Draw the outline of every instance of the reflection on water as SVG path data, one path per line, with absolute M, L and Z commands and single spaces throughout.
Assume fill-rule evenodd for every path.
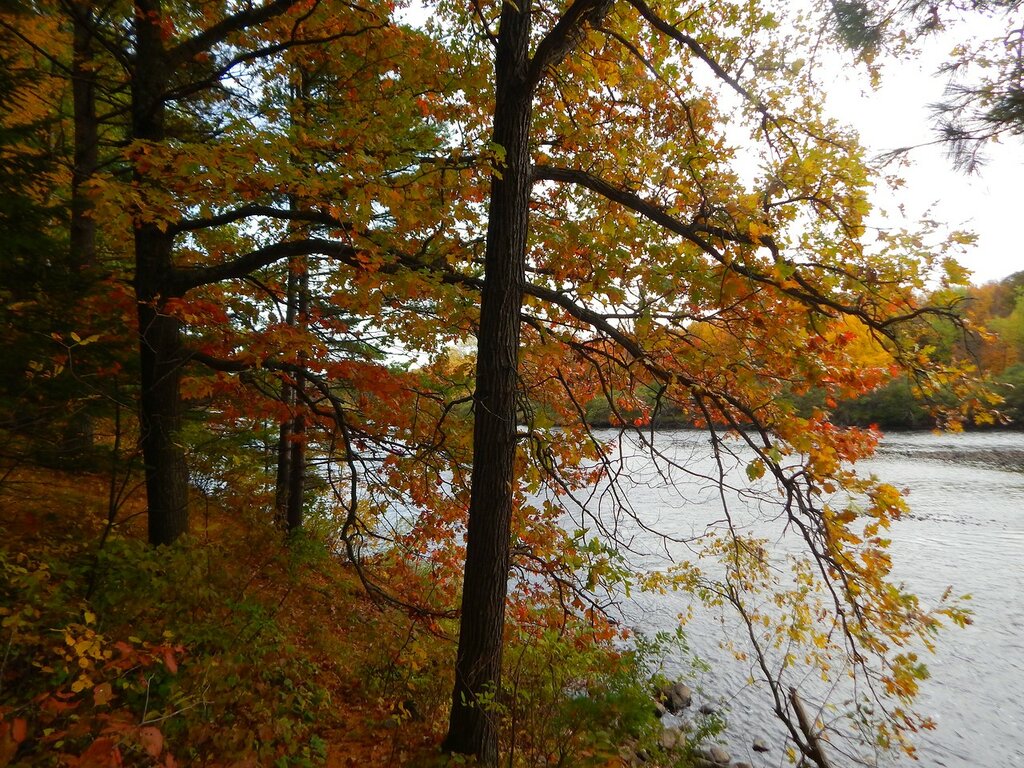
M 895 579 L 902 580 L 926 602 L 937 600 L 947 588 L 972 595 L 973 626 L 941 634 L 937 655 L 927 660 L 933 678 L 923 685 L 917 709 L 937 721 L 937 730 L 918 738 L 920 766 L 1015 768 L 1024 765 L 1024 593 L 1024 434 L 998 432 L 960 435 L 892 434 L 885 438 L 876 457 L 860 465 L 860 469 L 908 491 L 913 514 L 891 528 Z M 709 521 L 724 520 L 723 500 L 706 482 L 718 472 L 709 457 L 706 434 L 681 431 L 659 434 L 658 445 L 676 458 L 677 466 L 666 479 L 641 450 L 624 448 L 628 503 L 645 520 L 682 538 L 700 534 Z M 691 647 L 713 666 L 697 683 L 711 696 L 729 704 L 729 742 L 734 758 L 764 766 L 764 758 L 747 751 L 754 735 L 768 735 L 774 746 L 767 764 L 782 764 L 782 734 L 770 715 L 767 693 L 750 686 L 751 668 L 718 647 L 721 636 L 737 632 L 733 618 L 703 614 L 687 625 Z M 736 491 L 726 496 L 734 524 L 768 538 L 777 550 L 796 551 L 796 544 L 772 527 L 773 510 L 768 500 Z M 646 630 L 670 628 L 689 605 L 681 595 L 638 597 L 624 608 L 628 621 Z M 667 548 L 675 559 L 693 558 L 684 540 Z M 745 457 L 740 450 L 725 472 L 727 480 L 743 469 Z M 912 760 L 883 756 L 882 765 L 912 765 Z M 642 551 L 643 531 L 626 531 Z M 647 555 L 651 567 L 662 563 L 658 555 Z

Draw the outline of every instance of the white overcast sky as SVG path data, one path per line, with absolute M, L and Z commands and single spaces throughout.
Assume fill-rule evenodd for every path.
M 972 282 L 981 283 L 997 280 L 1024 269 L 1024 238 L 1020 237 L 1024 219 L 1024 140 L 1019 136 L 986 148 L 987 164 L 973 177 L 955 170 L 942 147 L 923 146 L 909 153 L 910 166 L 890 169 L 907 181 L 896 197 L 881 202 L 887 207 L 894 207 L 895 201 L 902 202 L 911 221 L 925 215 L 954 229 L 968 229 L 978 236 L 977 244 L 959 260 L 972 271 Z M 930 42 L 918 58 L 885 65 L 881 87 L 876 92 L 865 86 L 866 78 L 853 76 L 840 77 L 829 84 L 830 104 L 835 116 L 857 128 L 866 147 L 879 154 L 901 147 L 925 144 L 935 139 L 929 106 L 941 100 L 948 79 L 935 72 L 956 41 L 951 34 Z

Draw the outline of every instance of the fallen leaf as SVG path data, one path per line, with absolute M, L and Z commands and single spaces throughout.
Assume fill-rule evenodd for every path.
M 150 756 L 155 758 L 159 756 L 163 749 L 163 737 L 161 731 L 157 728 L 153 726 L 145 726 L 140 729 L 139 735 L 141 743 L 144 749 Z
M 96 686 L 93 691 L 94 699 L 94 704 L 97 706 L 103 706 L 110 702 L 113 697 L 112 687 L 110 683 L 103 683 Z

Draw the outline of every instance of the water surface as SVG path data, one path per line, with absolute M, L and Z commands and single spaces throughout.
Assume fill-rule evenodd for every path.
M 1024 433 L 995 432 L 954 435 L 922 433 L 887 435 L 875 457 L 857 466 L 909 492 L 912 514 L 891 528 L 894 575 L 929 603 L 936 600 L 951 586 L 956 594 L 971 594 L 972 626 L 942 633 L 937 654 L 926 659 L 932 679 L 923 684 L 917 709 L 935 720 L 938 729 L 916 737 L 921 766 L 1008 768 L 1024 766 L 1024 663 Z M 787 534 L 769 497 L 743 491 L 742 470 L 749 458 L 741 447 L 722 466 L 727 484 L 736 487 L 722 495 L 712 481 L 719 475 L 705 432 L 682 431 L 659 433 L 654 441 L 677 465 L 660 471 L 643 449 L 623 439 L 623 496 L 616 500 L 598 491 L 589 505 L 603 510 L 604 523 L 633 544 L 635 560 L 659 568 L 668 559 L 693 559 L 687 540 L 729 519 L 739 529 L 769 538 L 774 553 L 798 552 L 800 544 Z M 730 614 L 701 611 L 686 627 L 692 648 L 713 667 L 693 681 L 704 690 L 704 699 L 723 702 L 730 709 L 727 741 L 735 759 L 745 759 L 755 765 L 783 765 L 783 733 L 771 717 L 767 693 L 749 681 L 757 671 L 719 646 L 722 636 L 740 637 L 743 628 Z M 635 597 L 622 606 L 627 620 L 645 631 L 673 628 L 691 603 L 683 594 Z M 663 543 L 616 510 L 625 501 L 645 524 L 672 533 L 677 541 Z M 766 736 L 774 748 L 764 757 L 748 751 L 754 735 Z M 907 758 L 880 755 L 877 762 L 884 766 L 913 765 Z M 832 752 L 837 765 L 851 764 L 851 757 Z M 822 682 L 803 680 L 809 691 L 821 691 Z M 843 690 L 831 692 L 841 715 Z

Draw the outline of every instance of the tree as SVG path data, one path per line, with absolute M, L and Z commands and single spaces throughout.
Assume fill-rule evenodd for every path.
M 397 50 L 402 32 L 388 29 L 387 7 L 337 11 L 319 4 L 299 9 L 293 0 L 196 16 L 174 5 L 144 2 L 131 8 L 112 5 L 99 11 L 86 4 L 61 6 L 73 31 L 74 156 L 71 193 L 73 257 L 84 264 L 92 259 L 97 224 L 112 241 L 123 226 L 131 241 L 131 281 L 136 298 L 141 379 L 140 438 L 146 470 L 150 541 L 168 545 L 188 530 L 188 473 L 181 431 L 183 414 L 182 378 L 190 363 L 198 361 L 235 374 L 255 364 L 238 362 L 226 335 L 220 348 L 197 349 L 186 328 L 207 323 L 227 329 L 223 292 L 212 304 L 203 299 L 221 283 L 245 279 L 279 262 L 317 256 L 352 261 L 356 250 L 344 232 L 367 226 L 374 214 L 363 195 L 350 195 L 362 209 L 331 214 L 324 197 L 344 200 L 358 169 L 348 168 L 332 176 L 322 173 L 321 158 L 305 163 L 305 171 L 288 170 L 296 155 L 318 151 L 336 166 L 345 144 L 337 137 L 328 152 L 321 132 L 304 146 L 300 135 L 280 130 L 283 112 L 270 102 L 249 98 L 248 89 L 271 88 L 290 51 L 348 43 L 365 35 L 384 54 Z M 368 54 L 369 44 L 348 45 L 358 59 L 351 82 L 379 82 L 380 73 L 395 69 L 386 55 Z M 102 129 L 119 136 L 123 153 L 98 176 L 97 137 Z M 106 61 L 104 78 L 95 77 L 97 66 L 89 57 L 99 49 L 116 62 L 121 76 L 115 77 Z M 60 60 L 59 39 L 31 43 L 55 62 Z M 292 482 L 292 518 L 302 499 L 301 482 Z M 96 116 L 97 99 L 112 106 L 107 114 Z M 346 123 L 355 126 L 366 118 L 359 113 Z M 301 441 L 290 440 L 293 451 L 301 451 Z M 117 94 L 129 93 L 130 104 Z M 398 130 L 399 142 L 409 135 Z
M 70 30 L 62 28 L 60 16 L 14 4 L 0 14 L 0 35 L 5 64 L 1 84 L 4 102 L 0 131 L 4 170 L 0 177 L 3 201 L 0 211 L 0 290 L 3 297 L 4 344 L 7 358 L 3 379 L 4 394 L 19 401 L 1 421 L 35 443 L 37 459 L 65 463 L 89 458 L 92 404 L 110 393 L 94 376 L 99 363 L 96 346 L 86 351 L 79 341 L 93 336 L 90 324 L 82 319 L 83 308 L 94 300 L 98 273 L 94 260 L 96 237 L 83 213 L 85 179 L 79 171 L 87 162 L 80 150 L 68 147 L 63 138 L 74 134 L 73 112 L 89 99 L 72 99 L 69 76 L 74 66 L 83 66 L 84 53 L 73 56 Z M 47 51 L 44 46 L 68 46 L 63 57 Z M 90 64 L 90 77 L 98 74 L 99 66 Z
M 829 4 L 835 31 L 842 42 L 854 50 L 869 64 L 876 65 L 884 51 L 903 53 L 921 40 L 944 31 L 965 27 L 968 20 L 993 19 L 1004 28 L 993 37 L 970 34 L 956 45 L 938 73 L 949 77 L 944 100 L 933 106 L 938 140 L 947 145 L 951 159 L 957 167 L 968 172 L 978 171 L 984 162 L 984 146 L 1003 137 L 1024 135 L 1024 21 L 1020 0 L 956 2 L 922 2 L 900 3 L 843 0 Z
M 895 602 L 879 530 L 903 512 L 903 501 L 889 488 L 852 475 L 843 465 L 869 453 L 876 439 L 871 432 L 836 429 L 823 410 L 801 419 L 777 396 L 786 386 L 822 386 L 831 396 L 872 389 L 895 370 L 925 371 L 906 326 L 924 314 L 956 319 L 950 307 L 924 307 L 915 291 L 923 287 L 927 268 L 910 256 L 911 236 L 868 247 L 863 239 L 868 173 L 854 139 L 822 115 L 819 95 L 801 73 L 800 46 L 779 34 L 777 15 L 758 7 L 725 5 L 681 15 L 637 0 L 616 6 L 579 0 L 563 8 L 511 3 L 467 9 L 451 26 L 493 46 L 491 141 L 497 156 L 489 190 L 474 405 L 474 449 L 456 681 L 446 749 L 497 762 L 493 698 L 500 696 L 501 642 L 512 542 L 532 526 L 521 488 L 535 472 L 565 494 L 573 484 L 558 477 L 598 441 L 579 426 L 554 436 L 531 420 L 526 398 L 543 399 L 573 424 L 597 387 L 610 396 L 649 387 L 709 431 L 716 457 L 730 453 L 721 429 L 735 436 L 754 456 L 747 469 L 751 482 L 771 477 L 784 518 L 801 533 L 811 557 L 800 578 L 820 579 L 834 597 L 835 624 L 859 667 L 867 650 L 887 658 L 880 680 L 900 694 L 912 695 L 915 676 L 905 657 L 888 653 L 914 635 L 928 636 L 939 614 L 921 615 L 910 598 Z M 764 546 L 732 531 L 712 548 L 728 565 L 718 593 L 751 620 L 743 589 L 759 582 Z M 761 150 L 759 178 L 744 182 L 729 166 L 739 153 L 725 139 L 733 121 L 747 125 Z M 889 361 L 882 370 L 861 368 L 843 323 L 860 323 Z M 874 499 L 868 508 L 834 511 L 821 495 L 843 487 Z M 475 67 L 486 67 L 486 51 L 449 31 Z M 784 686 L 769 680 L 779 716 L 789 713 Z M 789 717 L 792 738 L 810 759 L 814 748 Z M 697 322 L 717 329 L 713 345 L 692 330 Z M 831 648 L 829 637 L 808 626 L 804 637 Z M 751 639 L 763 665 L 766 651 L 750 620 Z M 563 539 L 563 569 L 576 548 Z M 939 610 L 960 621 L 958 610 L 944 605 Z M 899 713 L 889 726 L 913 724 Z M 520 346 L 520 322 L 529 341 Z

